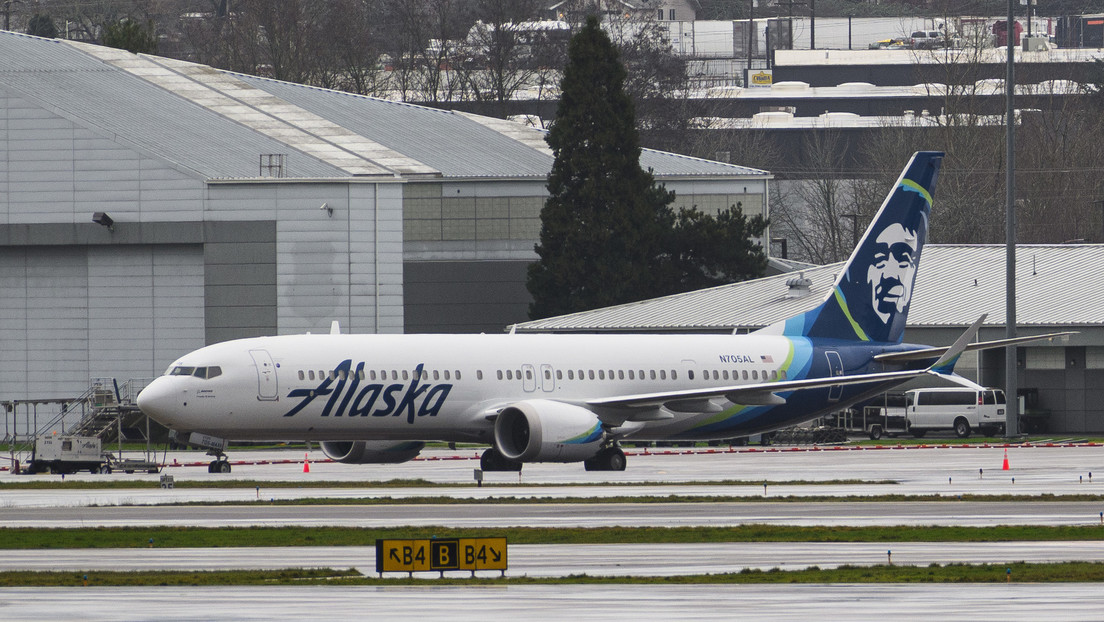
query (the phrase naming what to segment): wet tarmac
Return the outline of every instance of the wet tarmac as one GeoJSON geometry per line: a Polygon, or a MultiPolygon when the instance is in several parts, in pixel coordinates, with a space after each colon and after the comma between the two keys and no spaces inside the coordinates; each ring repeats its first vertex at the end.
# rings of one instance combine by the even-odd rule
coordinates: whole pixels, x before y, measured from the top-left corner
{"type": "MultiPolygon", "coordinates": [[[[207,474],[200,454],[169,454],[165,474],[201,487],[161,489],[158,474],[77,475],[66,478],[92,481],[129,480],[149,482],[149,488],[110,490],[0,490],[0,523],[7,525],[76,526],[109,525],[299,525],[349,524],[363,526],[442,525],[492,529],[510,525],[720,525],[759,523],[811,525],[1024,524],[1100,524],[1104,515],[1104,446],[893,448],[876,449],[772,450],[717,452],[631,452],[628,472],[591,474],[577,465],[528,465],[523,473],[487,473],[484,487],[472,485],[475,452],[430,451],[429,459],[398,465],[343,465],[324,461],[313,451],[307,473],[301,456],[284,452],[242,452],[231,475],[207,474]],[[271,500],[305,497],[545,497],[554,498],[665,496],[746,497],[737,503],[369,505],[279,506],[271,500]],[[875,497],[891,494],[943,497],[947,501],[785,501],[786,496],[875,497]],[[1040,501],[958,501],[958,495],[1012,495],[1040,496],[1040,501]],[[1087,494],[1090,500],[1061,503],[1041,500],[1045,494],[1087,494]],[[259,489],[204,486],[228,479],[257,481],[259,489]],[[449,486],[382,486],[380,482],[412,478],[449,486]],[[178,506],[180,501],[222,501],[230,505],[178,506]],[[335,481],[361,483],[350,487],[326,486],[335,481]],[[1009,470],[1001,469],[1007,451],[1009,470]]],[[[0,619],[154,620],[383,619],[513,620],[732,619],[746,614],[768,619],[928,620],[1031,620],[1058,615],[1062,620],[1096,620],[1104,609],[1104,594],[1096,584],[870,585],[651,585],[363,588],[359,587],[99,588],[0,589],[0,619]]],[[[511,545],[509,575],[552,576],[583,572],[596,575],[669,575],[848,564],[907,564],[1085,560],[1102,561],[1104,549],[1098,542],[900,543],[891,544],[769,543],[681,545],[511,545]]],[[[374,571],[374,549],[367,547],[287,549],[4,551],[0,567],[12,569],[219,568],[323,566],[374,571]]],[[[59,480],[60,476],[18,476],[2,473],[0,482],[59,480]]]]}

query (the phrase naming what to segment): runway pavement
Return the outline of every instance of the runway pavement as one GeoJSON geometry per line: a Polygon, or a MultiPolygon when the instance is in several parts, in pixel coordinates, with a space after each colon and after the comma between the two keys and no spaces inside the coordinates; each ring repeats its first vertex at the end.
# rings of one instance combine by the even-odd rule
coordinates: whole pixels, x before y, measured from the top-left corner
{"type": "Polygon", "coordinates": [[[1097,583],[1035,584],[924,584],[743,585],[611,585],[478,587],[448,586],[390,588],[380,587],[282,586],[278,587],[20,588],[0,590],[0,610],[7,622],[33,622],[70,618],[89,622],[144,621],[168,622],[218,619],[227,622],[255,622],[259,620],[412,620],[561,622],[568,619],[579,622],[765,619],[786,620],[925,621],[935,619],[947,622],[989,620],[1011,622],[1061,619],[1070,622],[1100,620],[1104,605],[1104,592],[1097,583]]]}
{"type": "MultiPolygon", "coordinates": [[[[484,473],[484,487],[476,487],[473,478],[476,451],[428,451],[427,459],[396,465],[352,465],[315,461],[315,455],[304,473],[303,453],[284,451],[248,452],[248,460],[236,465],[232,474],[209,474],[204,467],[182,465],[200,463],[204,456],[197,452],[169,454],[164,472],[178,481],[198,484],[242,480],[261,482],[261,488],[192,488],[160,489],[157,474],[68,475],[65,480],[96,482],[126,480],[149,483],[149,488],[117,490],[0,490],[0,507],[59,507],[84,505],[159,504],[192,501],[243,501],[313,497],[390,497],[445,496],[457,498],[516,497],[719,496],[749,497],[907,495],[915,496],[1104,494],[1104,446],[1009,447],[910,447],[893,448],[782,449],[654,453],[630,452],[627,472],[588,472],[579,464],[531,464],[518,473],[484,473]],[[381,487],[373,484],[394,480],[423,480],[448,487],[381,487]],[[364,485],[351,488],[326,488],[325,482],[359,482],[364,485]],[[292,488],[281,483],[293,485],[310,484],[310,488],[292,488]],[[1006,453],[1010,469],[1001,470],[1006,453]],[[718,485],[737,480],[745,485],[718,485]]],[[[58,475],[19,476],[0,472],[0,482],[61,481],[58,475]]]]}
{"type": "Polygon", "coordinates": [[[896,502],[869,501],[686,503],[455,504],[343,505],[273,505],[262,502],[245,505],[20,507],[0,508],[0,524],[11,527],[184,526],[220,527],[275,526],[338,526],[372,528],[407,526],[433,526],[470,528],[535,527],[620,527],[725,526],[753,524],[882,526],[949,525],[979,526],[1006,525],[1100,525],[1104,499],[1091,501],[1055,502],[991,501],[930,501],[896,502]]]}
{"type": "MultiPolygon", "coordinates": [[[[1005,447],[795,450],[630,455],[628,472],[588,473],[578,465],[528,465],[522,474],[490,473],[483,488],[470,485],[475,456],[435,450],[428,459],[399,465],[341,465],[312,459],[309,473],[287,452],[253,452],[228,475],[208,474],[202,466],[171,466],[164,471],[179,481],[213,484],[228,478],[260,481],[260,489],[207,487],[160,490],[156,474],[69,476],[81,480],[127,479],[149,483],[149,488],[126,490],[0,490],[0,524],[54,526],[133,525],[355,525],[359,526],[440,525],[489,529],[511,525],[725,525],[759,523],[808,525],[1033,524],[1100,524],[1104,503],[1104,446],[1008,447],[1009,471],[1001,471],[1005,447]],[[736,503],[368,505],[279,506],[270,500],[303,497],[575,497],[669,496],[746,496],[736,503]],[[796,496],[862,497],[888,494],[949,497],[951,501],[848,501],[815,503],[784,500],[796,496]],[[1087,501],[957,501],[963,495],[1087,495],[1087,501]],[[382,487],[380,481],[411,478],[461,486],[382,487]],[[355,481],[355,487],[291,487],[317,481],[355,481]],[[172,502],[231,501],[230,505],[180,506],[172,502]]],[[[862,619],[1033,620],[1059,612],[1063,620],[1100,619],[1104,595],[1097,584],[1011,585],[649,586],[512,586],[504,588],[347,588],[341,587],[0,589],[0,616],[5,620],[57,619],[78,610],[82,620],[315,619],[321,610],[330,619],[406,617],[464,619],[590,620],[729,619],[745,613],[769,619],[862,619]]],[[[609,545],[531,545],[510,547],[510,575],[553,576],[570,573],[671,575],[762,568],[886,563],[907,564],[1082,560],[1104,561],[1100,542],[1015,543],[771,544],[609,545]]],[[[374,570],[371,547],[276,549],[41,551],[2,551],[0,568],[203,568],[325,566],[374,570]]],[[[0,482],[45,481],[59,476],[21,477],[3,473],[0,482]]],[[[169,463],[197,462],[196,454],[169,455],[169,463]]]]}

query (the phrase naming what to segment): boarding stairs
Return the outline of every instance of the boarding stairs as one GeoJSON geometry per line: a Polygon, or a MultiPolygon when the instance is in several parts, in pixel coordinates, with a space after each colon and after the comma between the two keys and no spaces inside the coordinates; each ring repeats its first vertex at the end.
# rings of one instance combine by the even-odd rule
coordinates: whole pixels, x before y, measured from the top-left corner
{"type": "Polygon", "coordinates": [[[85,392],[71,401],[64,404],[59,413],[44,425],[39,427],[38,434],[48,434],[59,429],[68,436],[99,437],[103,443],[129,441],[148,442],[148,428],[145,417],[136,404],[137,393],[149,383],[150,379],[132,379],[120,386],[114,378],[94,378],[85,392]],[[81,413],[75,424],[71,423],[77,413],[81,413]]]}

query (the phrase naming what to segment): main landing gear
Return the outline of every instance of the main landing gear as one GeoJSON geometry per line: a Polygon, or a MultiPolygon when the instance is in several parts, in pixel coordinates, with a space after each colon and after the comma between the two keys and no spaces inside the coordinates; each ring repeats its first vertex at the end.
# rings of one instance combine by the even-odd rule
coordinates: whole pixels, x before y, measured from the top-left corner
{"type": "Polygon", "coordinates": [[[612,446],[601,449],[597,455],[590,459],[584,461],[585,470],[590,471],[625,471],[627,462],[624,452],[618,446],[612,446]]]}
{"type": "Polygon", "coordinates": [[[509,459],[502,455],[497,449],[492,446],[481,455],[480,464],[480,468],[485,472],[499,471],[512,472],[520,472],[522,469],[522,462],[509,459]]]}
{"type": "MultiPolygon", "coordinates": [[[[625,453],[617,446],[611,446],[602,449],[593,457],[583,462],[586,471],[625,471],[627,463],[625,453]]],[[[480,459],[480,468],[485,472],[518,472],[522,470],[523,462],[509,459],[504,456],[495,448],[491,447],[484,451],[480,459]]]]}

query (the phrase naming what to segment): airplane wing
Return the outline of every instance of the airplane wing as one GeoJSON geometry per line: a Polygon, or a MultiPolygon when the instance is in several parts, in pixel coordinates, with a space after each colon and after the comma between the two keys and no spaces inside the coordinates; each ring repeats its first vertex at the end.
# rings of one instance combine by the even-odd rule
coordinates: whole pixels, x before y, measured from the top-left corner
{"type": "MultiPolygon", "coordinates": [[[[720,409],[710,401],[715,398],[723,398],[733,403],[745,405],[782,405],[787,400],[778,394],[797,390],[876,382],[904,382],[910,379],[929,374],[944,375],[929,369],[925,369],[769,382],[705,388],[699,389],[617,396],[570,402],[596,410],[621,410],[622,414],[614,415],[618,425],[627,421],[638,422],[674,419],[676,413],[698,414],[720,409]],[[664,406],[668,412],[659,411],[664,406]]],[[[482,410],[481,417],[493,422],[509,403],[497,403],[486,407],[482,410]]]]}
{"type": "Polygon", "coordinates": [[[585,400],[584,405],[600,408],[611,408],[644,409],[665,406],[674,411],[702,412],[694,406],[712,398],[724,398],[734,403],[748,405],[779,405],[785,403],[785,398],[777,394],[798,390],[855,384],[893,381],[901,382],[935,372],[928,369],[912,370],[770,382],[634,395],[585,400]]]}
{"type": "Polygon", "coordinates": [[[639,416],[629,415],[626,421],[640,421],[674,417],[669,414],[656,412],[659,407],[666,407],[668,411],[698,413],[708,408],[711,398],[723,398],[735,404],[752,405],[780,405],[786,402],[786,398],[778,394],[792,391],[855,384],[890,382],[902,382],[925,375],[945,376],[953,372],[953,365],[975,336],[987,316],[983,315],[950,346],[938,349],[943,353],[930,367],[922,369],[835,376],[769,382],[753,384],[612,397],[587,400],[584,405],[598,409],[641,409],[639,416]]]}

